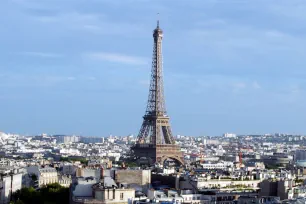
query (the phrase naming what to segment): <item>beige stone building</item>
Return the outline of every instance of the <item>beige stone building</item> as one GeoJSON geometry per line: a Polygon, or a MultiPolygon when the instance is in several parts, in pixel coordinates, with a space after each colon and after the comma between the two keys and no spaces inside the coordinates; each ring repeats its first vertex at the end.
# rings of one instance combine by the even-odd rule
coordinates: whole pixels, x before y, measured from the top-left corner
{"type": "Polygon", "coordinates": [[[27,173],[30,175],[36,175],[38,183],[38,186],[41,187],[41,186],[53,183],[58,183],[58,174],[55,168],[49,167],[31,166],[30,167],[26,167],[27,173]]]}
{"type": "Polygon", "coordinates": [[[135,197],[135,189],[131,188],[127,188],[123,186],[118,187],[115,183],[111,178],[104,178],[105,181],[99,182],[94,178],[78,178],[77,183],[73,184],[71,190],[72,188],[72,196],[71,203],[74,204],[125,204],[132,203],[135,197]]]}
{"type": "Polygon", "coordinates": [[[116,170],[115,173],[115,179],[116,183],[123,184],[127,184],[131,187],[139,190],[147,194],[147,190],[150,188],[151,178],[151,170],[116,170]]]}
{"type": "Polygon", "coordinates": [[[130,188],[123,188],[125,187],[119,188],[105,188],[98,184],[93,186],[94,193],[94,197],[96,200],[103,201],[103,203],[122,204],[127,204],[128,202],[133,200],[135,196],[135,190],[130,188]]]}

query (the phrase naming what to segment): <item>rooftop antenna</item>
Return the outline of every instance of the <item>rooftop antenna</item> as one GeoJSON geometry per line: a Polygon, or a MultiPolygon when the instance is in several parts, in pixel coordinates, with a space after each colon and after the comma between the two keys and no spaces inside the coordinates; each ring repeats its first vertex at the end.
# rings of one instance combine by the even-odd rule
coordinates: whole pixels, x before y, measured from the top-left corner
{"type": "Polygon", "coordinates": [[[159,13],[157,13],[157,28],[159,28],[159,13]]]}

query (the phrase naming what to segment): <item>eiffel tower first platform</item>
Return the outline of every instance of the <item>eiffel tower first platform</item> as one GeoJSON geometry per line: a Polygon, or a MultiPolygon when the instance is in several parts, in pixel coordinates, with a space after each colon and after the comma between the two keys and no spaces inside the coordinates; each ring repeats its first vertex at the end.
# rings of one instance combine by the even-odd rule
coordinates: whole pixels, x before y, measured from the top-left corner
{"type": "Polygon", "coordinates": [[[168,116],[167,116],[165,104],[164,93],[163,80],[162,67],[163,69],[162,60],[162,44],[163,32],[159,26],[159,22],[158,20],[156,29],[153,32],[154,43],[153,50],[152,65],[151,78],[148,101],[147,104],[146,112],[143,118],[143,122],[138,136],[137,143],[131,148],[136,158],[143,160],[143,159],[147,160],[149,164],[158,164],[163,165],[166,159],[170,159],[174,160],[180,164],[184,164],[183,154],[182,153],[179,146],[175,144],[174,138],[172,134],[168,116]]]}

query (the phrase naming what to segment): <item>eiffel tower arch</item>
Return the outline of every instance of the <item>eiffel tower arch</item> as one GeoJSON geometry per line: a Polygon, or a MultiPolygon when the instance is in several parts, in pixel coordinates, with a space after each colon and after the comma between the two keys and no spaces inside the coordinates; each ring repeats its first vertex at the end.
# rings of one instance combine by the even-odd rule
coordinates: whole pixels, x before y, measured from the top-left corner
{"type": "Polygon", "coordinates": [[[157,163],[163,165],[164,161],[168,158],[175,160],[179,163],[184,164],[183,154],[182,153],[179,146],[175,144],[175,140],[172,134],[170,125],[169,118],[166,111],[164,93],[163,79],[162,48],[162,44],[163,32],[159,26],[159,22],[158,20],[156,29],[153,32],[154,43],[153,48],[152,66],[151,75],[151,79],[149,91],[149,95],[145,114],[143,118],[143,122],[137,139],[137,143],[131,148],[136,158],[146,158],[150,164],[157,163]]]}

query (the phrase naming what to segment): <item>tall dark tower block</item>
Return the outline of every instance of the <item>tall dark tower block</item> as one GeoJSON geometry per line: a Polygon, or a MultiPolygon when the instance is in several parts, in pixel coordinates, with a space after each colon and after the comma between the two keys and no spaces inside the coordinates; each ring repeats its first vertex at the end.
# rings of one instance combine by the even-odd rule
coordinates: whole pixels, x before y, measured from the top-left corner
{"type": "Polygon", "coordinates": [[[165,104],[163,82],[163,77],[162,70],[163,66],[162,61],[162,44],[163,32],[159,26],[159,22],[157,22],[157,26],[153,33],[154,43],[153,50],[152,65],[151,78],[148,101],[147,104],[146,112],[143,118],[143,122],[139,133],[138,138],[136,145],[132,147],[134,154],[137,158],[147,158],[150,163],[156,163],[163,164],[166,159],[169,158],[177,161],[178,163],[182,164],[184,163],[183,156],[182,152],[180,151],[180,147],[175,144],[174,138],[172,134],[168,116],[167,116],[165,104]]]}

